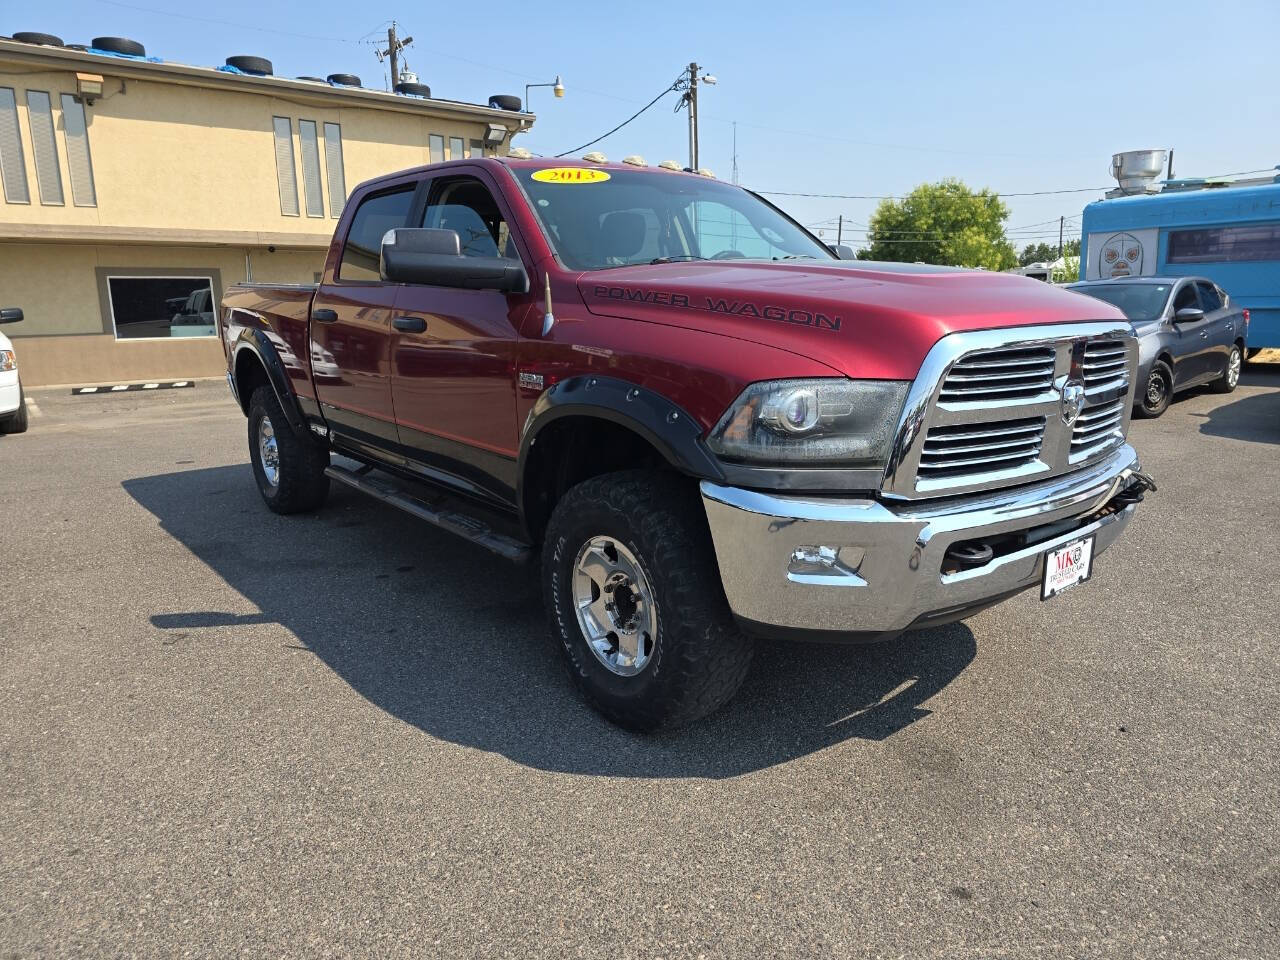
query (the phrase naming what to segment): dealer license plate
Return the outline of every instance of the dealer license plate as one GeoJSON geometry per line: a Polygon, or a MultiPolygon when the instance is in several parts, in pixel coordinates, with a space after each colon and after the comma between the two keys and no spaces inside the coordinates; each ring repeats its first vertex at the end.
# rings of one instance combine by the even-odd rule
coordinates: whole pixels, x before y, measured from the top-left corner
{"type": "Polygon", "coordinates": [[[1045,553],[1041,600],[1045,600],[1088,580],[1091,575],[1095,537],[1089,536],[1045,553]]]}

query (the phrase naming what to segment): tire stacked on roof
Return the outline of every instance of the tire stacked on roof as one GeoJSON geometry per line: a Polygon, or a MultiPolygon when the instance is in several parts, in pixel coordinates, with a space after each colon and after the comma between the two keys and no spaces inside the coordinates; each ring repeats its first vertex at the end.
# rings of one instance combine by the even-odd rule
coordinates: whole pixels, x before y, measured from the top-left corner
{"type": "Polygon", "coordinates": [[[261,57],[244,55],[239,55],[226,58],[225,64],[247,74],[261,76],[273,76],[273,65],[271,61],[261,57]]]}
{"type": "Polygon", "coordinates": [[[427,98],[431,98],[431,91],[429,86],[425,84],[414,82],[400,82],[395,85],[394,89],[396,93],[416,96],[427,98]]]}
{"type": "Polygon", "coordinates": [[[343,73],[335,73],[327,76],[327,83],[343,86],[361,87],[361,78],[355,75],[343,73]]]}
{"type": "Polygon", "coordinates": [[[62,39],[56,36],[38,32],[24,31],[14,33],[12,39],[18,42],[30,44],[58,47],[64,47],[62,39]]]}
{"type": "Polygon", "coordinates": [[[496,94],[490,97],[488,103],[490,108],[516,112],[520,112],[522,107],[522,102],[520,98],[514,95],[496,94]]]}
{"type": "Polygon", "coordinates": [[[115,37],[97,37],[92,40],[91,49],[103,51],[127,56],[146,57],[145,47],[141,43],[127,38],[115,37]]]}

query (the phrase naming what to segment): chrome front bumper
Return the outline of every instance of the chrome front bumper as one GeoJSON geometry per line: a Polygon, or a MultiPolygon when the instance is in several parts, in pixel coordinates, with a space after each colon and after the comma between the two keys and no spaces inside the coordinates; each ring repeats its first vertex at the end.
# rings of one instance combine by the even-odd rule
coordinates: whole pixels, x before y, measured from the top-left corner
{"type": "Polygon", "coordinates": [[[1117,539],[1137,508],[1133,503],[1099,514],[1132,480],[1140,468],[1136,452],[1127,443],[1104,460],[1076,473],[1020,488],[932,503],[781,496],[702,482],[701,490],[726,594],[733,612],[747,631],[763,635],[860,640],[885,638],[911,627],[957,620],[999,600],[1040,583],[1045,551],[1084,536],[1095,535],[1094,557],[1117,539]],[[982,567],[943,573],[943,557],[953,543],[1028,532],[1030,544],[1000,553],[982,567]]]}

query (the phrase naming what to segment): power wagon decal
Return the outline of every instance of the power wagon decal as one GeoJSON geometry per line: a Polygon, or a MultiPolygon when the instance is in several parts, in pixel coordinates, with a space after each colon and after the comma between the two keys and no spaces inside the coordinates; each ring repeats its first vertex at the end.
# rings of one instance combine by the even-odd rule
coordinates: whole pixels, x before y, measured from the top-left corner
{"type": "Polygon", "coordinates": [[[818,329],[836,331],[841,329],[841,318],[799,309],[719,297],[691,297],[684,294],[603,285],[594,285],[592,293],[600,298],[707,311],[811,327],[818,329]]]}

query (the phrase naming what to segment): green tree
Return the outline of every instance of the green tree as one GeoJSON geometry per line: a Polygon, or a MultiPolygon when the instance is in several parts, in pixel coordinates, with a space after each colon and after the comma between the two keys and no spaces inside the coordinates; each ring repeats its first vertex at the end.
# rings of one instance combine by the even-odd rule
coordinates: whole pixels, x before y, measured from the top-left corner
{"type": "Polygon", "coordinates": [[[959,180],[949,178],[935,184],[922,184],[901,200],[882,200],[871,218],[866,259],[953,265],[1002,270],[1017,264],[1014,248],[1003,233],[1009,210],[996,194],[986,189],[974,192],[959,180]]]}
{"type": "MultiPolygon", "coordinates": [[[[1059,258],[1057,243],[1038,242],[1024,247],[1018,258],[1019,266],[1026,266],[1032,263],[1045,262],[1053,262],[1059,258]]],[[[1064,242],[1063,257],[1079,257],[1080,253],[1081,242],[1078,238],[1064,242]]]]}

